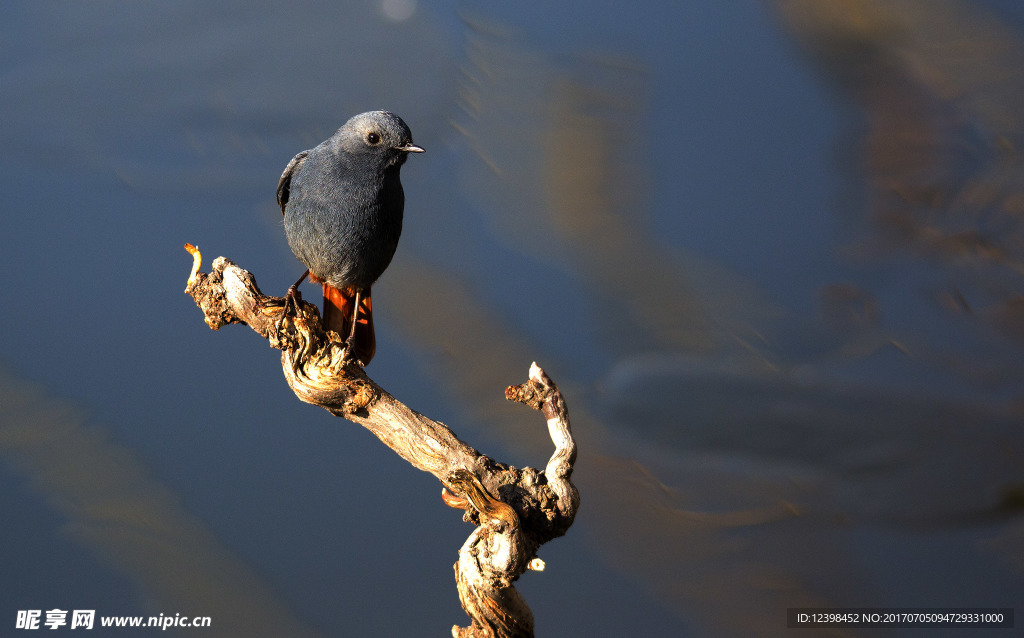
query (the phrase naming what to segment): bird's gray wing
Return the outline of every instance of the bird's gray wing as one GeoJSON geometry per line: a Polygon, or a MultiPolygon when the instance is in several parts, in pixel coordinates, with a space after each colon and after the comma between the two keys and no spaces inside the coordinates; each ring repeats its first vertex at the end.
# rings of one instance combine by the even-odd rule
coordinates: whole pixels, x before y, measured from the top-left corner
{"type": "Polygon", "coordinates": [[[278,182],[276,197],[283,214],[289,198],[291,182],[293,176],[297,172],[311,151],[307,150],[299,153],[293,157],[284,170],[278,182]]]}

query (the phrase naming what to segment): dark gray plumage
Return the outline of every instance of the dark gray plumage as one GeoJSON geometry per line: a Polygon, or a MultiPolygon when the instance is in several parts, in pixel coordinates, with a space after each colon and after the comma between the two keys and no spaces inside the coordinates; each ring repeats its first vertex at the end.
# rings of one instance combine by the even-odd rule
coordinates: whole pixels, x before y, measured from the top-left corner
{"type": "MultiPolygon", "coordinates": [[[[328,328],[338,331],[359,349],[357,330],[362,323],[368,324],[371,342],[373,334],[369,308],[370,288],[391,262],[401,234],[405,195],[400,180],[400,170],[409,152],[423,152],[422,148],[414,145],[409,128],[401,118],[387,111],[372,111],[354,116],[329,138],[314,148],[297,154],[287,166],[279,181],[277,198],[283,213],[286,236],[293,253],[306,266],[311,280],[324,283],[324,321],[328,328]],[[360,303],[363,307],[356,325],[351,322],[360,303]]],[[[370,352],[357,352],[364,363],[373,355],[371,343],[370,352]]]]}

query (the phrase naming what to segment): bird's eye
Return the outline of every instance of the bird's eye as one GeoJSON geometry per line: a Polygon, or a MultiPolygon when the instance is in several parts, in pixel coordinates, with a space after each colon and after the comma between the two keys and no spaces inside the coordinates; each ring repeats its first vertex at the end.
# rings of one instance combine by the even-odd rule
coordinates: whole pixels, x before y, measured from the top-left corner
{"type": "Polygon", "coordinates": [[[368,143],[372,145],[376,145],[380,143],[381,139],[379,135],[375,132],[368,133],[366,138],[368,143]]]}

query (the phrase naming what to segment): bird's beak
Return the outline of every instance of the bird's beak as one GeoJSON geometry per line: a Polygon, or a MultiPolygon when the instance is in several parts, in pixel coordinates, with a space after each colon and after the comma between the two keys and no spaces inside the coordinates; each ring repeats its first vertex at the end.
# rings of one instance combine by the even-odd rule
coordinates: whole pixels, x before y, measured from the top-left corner
{"type": "Polygon", "coordinates": [[[411,144],[406,145],[395,148],[397,150],[409,153],[409,152],[420,153],[425,152],[425,149],[415,145],[411,144]]]}

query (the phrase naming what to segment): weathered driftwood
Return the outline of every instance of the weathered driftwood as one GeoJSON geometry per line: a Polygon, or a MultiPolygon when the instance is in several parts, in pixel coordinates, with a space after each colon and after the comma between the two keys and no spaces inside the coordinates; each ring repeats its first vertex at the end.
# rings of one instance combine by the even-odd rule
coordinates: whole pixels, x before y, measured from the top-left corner
{"type": "Polygon", "coordinates": [[[506,389],[506,397],[540,410],[546,419],[555,450],[544,470],[512,467],[489,458],[460,440],[448,427],[408,408],[369,378],[358,363],[347,357],[341,337],[322,329],[317,307],[300,301],[297,316],[282,319],[283,299],[262,294],[251,274],[224,257],[215,258],[211,273],[200,273],[201,257],[198,250],[186,244],[195,261],[185,290],[204,312],[206,323],[215,330],[230,323],[245,323],[281,351],[285,378],[297,397],[365,427],[412,465],[432,474],[442,482],[442,500],[450,506],[465,510],[464,520],[477,526],[460,550],[454,573],[462,606],[473,622],[469,627],[452,627],[455,638],[533,636],[533,613],[512,584],[527,569],[543,569],[543,562],[535,555],[541,544],[564,534],[573,522],[580,500],[570,478],[577,453],[563,397],[553,382],[535,363],[531,367],[527,383],[506,389]]]}

